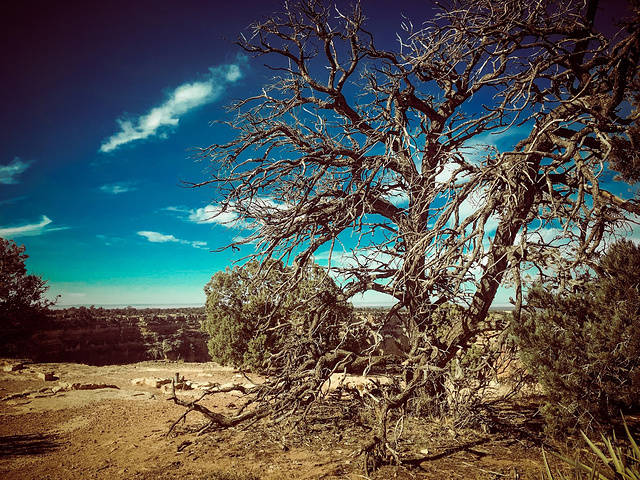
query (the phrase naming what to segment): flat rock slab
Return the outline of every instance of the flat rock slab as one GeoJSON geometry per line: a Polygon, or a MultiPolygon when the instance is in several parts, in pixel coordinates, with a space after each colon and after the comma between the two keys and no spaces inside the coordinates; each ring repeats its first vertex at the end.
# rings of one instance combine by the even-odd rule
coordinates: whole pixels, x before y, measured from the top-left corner
{"type": "Polygon", "coordinates": [[[136,378],[131,381],[132,385],[137,386],[146,386],[154,388],[159,388],[164,385],[171,383],[172,379],[165,379],[150,377],[152,378],[146,377],[148,378],[136,378]]]}
{"type": "Polygon", "coordinates": [[[109,388],[110,389],[119,389],[119,386],[102,383],[83,383],[77,382],[73,383],[67,382],[59,382],[59,387],[63,390],[93,390],[109,388]]]}

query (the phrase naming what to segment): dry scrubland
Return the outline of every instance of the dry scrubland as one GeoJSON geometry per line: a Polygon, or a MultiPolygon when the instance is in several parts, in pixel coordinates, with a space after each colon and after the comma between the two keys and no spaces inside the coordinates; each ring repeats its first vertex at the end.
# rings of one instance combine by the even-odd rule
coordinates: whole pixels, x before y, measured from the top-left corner
{"type": "MultiPolygon", "coordinates": [[[[204,420],[194,411],[167,436],[170,426],[184,413],[184,409],[169,401],[170,394],[141,379],[168,379],[179,373],[189,380],[200,383],[246,382],[236,371],[210,363],[145,362],[137,364],[98,367],[67,363],[25,364],[21,370],[0,372],[0,479],[77,479],[81,478],[138,479],[301,479],[362,478],[361,459],[356,454],[368,431],[365,420],[349,416],[349,412],[323,412],[322,404],[307,425],[298,425],[291,432],[279,425],[257,425],[196,435],[204,420]],[[53,380],[43,380],[45,373],[54,373],[53,380]]],[[[406,465],[384,467],[369,478],[472,479],[540,478],[541,452],[535,433],[535,404],[503,405],[491,413],[495,428],[485,427],[484,432],[454,428],[446,423],[425,420],[403,426],[403,439],[396,445],[406,461],[406,465]]],[[[206,398],[203,404],[214,411],[225,412],[243,401],[238,394],[222,394],[206,398]]],[[[181,398],[196,398],[200,390],[177,392],[181,398]]],[[[7,371],[14,360],[4,360],[7,371]]]]}

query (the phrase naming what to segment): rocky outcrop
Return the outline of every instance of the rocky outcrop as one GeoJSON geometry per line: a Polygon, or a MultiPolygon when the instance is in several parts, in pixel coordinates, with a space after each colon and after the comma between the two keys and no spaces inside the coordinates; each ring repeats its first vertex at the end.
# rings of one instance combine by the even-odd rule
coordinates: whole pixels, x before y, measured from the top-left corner
{"type": "Polygon", "coordinates": [[[34,332],[13,332],[3,337],[5,350],[15,357],[28,357],[38,362],[73,362],[94,365],[122,364],[161,359],[205,362],[210,360],[207,348],[207,335],[199,329],[204,313],[198,308],[191,313],[157,310],[136,310],[131,308],[116,310],[82,308],[61,310],[54,312],[47,326],[34,332]]]}

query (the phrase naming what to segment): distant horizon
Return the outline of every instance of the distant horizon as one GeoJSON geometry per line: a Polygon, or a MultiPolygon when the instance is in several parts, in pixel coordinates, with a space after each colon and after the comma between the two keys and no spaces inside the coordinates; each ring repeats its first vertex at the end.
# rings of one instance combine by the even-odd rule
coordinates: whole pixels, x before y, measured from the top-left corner
{"type": "MultiPolygon", "coordinates": [[[[183,308],[197,308],[204,307],[206,304],[182,303],[175,303],[161,304],[157,303],[147,304],[131,304],[123,303],[121,304],[74,304],[56,305],[52,306],[52,309],[59,310],[70,308],[76,308],[83,307],[88,308],[92,307],[96,308],[115,309],[125,308],[129,307],[137,309],[160,309],[183,308]]],[[[354,307],[359,308],[387,308],[391,307],[391,304],[353,304],[354,307]]],[[[489,309],[493,311],[499,310],[502,311],[510,311],[514,309],[513,305],[507,304],[498,304],[493,306],[489,309]]]]}
{"type": "Polygon", "coordinates": [[[52,306],[52,310],[69,308],[90,307],[111,309],[132,307],[137,309],[152,308],[193,308],[204,307],[204,304],[186,303],[170,303],[166,304],[150,303],[138,304],[123,303],[119,304],[66,304],[62,305],[58,304],[52,306]]]}

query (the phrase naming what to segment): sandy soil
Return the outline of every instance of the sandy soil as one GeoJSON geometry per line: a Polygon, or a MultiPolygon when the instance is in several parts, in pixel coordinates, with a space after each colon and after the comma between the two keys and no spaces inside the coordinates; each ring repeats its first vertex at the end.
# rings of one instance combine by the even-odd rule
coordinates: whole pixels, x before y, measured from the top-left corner
{"type": "MultiPolygon", "coordinates": [[[[176,372],[193,381],[224,383],[241,380],[233,370],[210,364],[145,362],[131,365],[96,367],[73,364],[27,364],[23,370],[0,373],[0,478],[5,479],[247,479],[363,479],[359,458],[353,455],[366,437],[366,430],[354,428],[347,432],[323,423],[308,426],[283,438],[279,428],[257,427],[214,432],[198,436],[197,431],[204,421],[197,413],[192,413],[167,437],[168,428],[183,414],[184,409],[167,400],[169,395],[152,386],[134,385],[131,380],[138,378],[171,378],[176,372]],[[69,390],[69,384],[104,386],[89,390],[69,390]],[[38,375],[53,371],[55,379],[46,381],[38,375]],[[62,385],[68,388],[56,391],[62,385]]],[[[491,479],[540,478],[540,449],[533,444],[498,433],[462,435],[443,427],[435,431],[431,425],[421,439],[415,435],[402,456],[410,459],[406,465],[385,467],[370,478],[469,479],[491,479]]],[[[234,393],[208,397],[206,407],[223,412],[240,400],[234,393]]]]}

